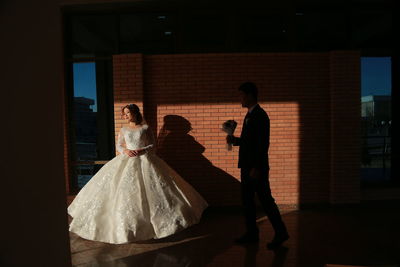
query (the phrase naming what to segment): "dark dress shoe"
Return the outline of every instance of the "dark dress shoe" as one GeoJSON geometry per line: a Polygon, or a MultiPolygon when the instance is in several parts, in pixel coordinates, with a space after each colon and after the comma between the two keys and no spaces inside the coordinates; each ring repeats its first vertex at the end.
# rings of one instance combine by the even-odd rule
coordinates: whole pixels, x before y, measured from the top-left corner
{"type": "Polygon", "coordinates": [[[236,239],[235,240],[236,243],[242,244],[253,243],[257,243],[259,241],[259,237],[258,234],[244,234],[244,235],[236,239]]]}
{"type": "Polygon", "coordinates": [[[273,240],[269,243],[268,242],[267,247],[269,250],[273,250],[279,248],[285,241],[289,239],[289,235],[287,233],[280,235],[276,235],[273,240]]]}

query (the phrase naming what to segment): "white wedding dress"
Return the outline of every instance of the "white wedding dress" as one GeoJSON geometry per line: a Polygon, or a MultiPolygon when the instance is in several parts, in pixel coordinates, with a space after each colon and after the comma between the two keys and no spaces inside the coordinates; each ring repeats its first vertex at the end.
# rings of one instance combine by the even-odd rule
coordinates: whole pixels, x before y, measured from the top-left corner
{"type": "Polygon", "coordinates": [[[199,222],[203,211],[209,205],[197,192],[160,158],[154,152],[154,137],[148,125],[144,125],[139,128],[122,127],[118,137],[117,150],[121,153],[104,165],[80,191],[68,208],[68,213],[73,217],[69,230],[86,239],[116,244],[128,243],[134,241],[163,238],[168,236],[199,222]],[[147,147],[147,152],[139,156],[131,157],[122,153],[125,148],[132,150],[147,147]]]}

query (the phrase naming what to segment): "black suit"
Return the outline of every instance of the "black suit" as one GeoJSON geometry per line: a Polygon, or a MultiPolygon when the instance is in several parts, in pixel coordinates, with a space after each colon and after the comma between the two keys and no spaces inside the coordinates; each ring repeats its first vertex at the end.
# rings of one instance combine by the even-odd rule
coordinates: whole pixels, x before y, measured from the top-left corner
{"type": "Polygon", "coordinates": [[[279,210],[271,193],[269,181],[269,167],[268,154],[270,134],[270,121],[266,112],[257,104],[251,112],[246,115],[243,126],[240,138],[235,138],[234,145],[239,146],[239,161],[238,166],[241,170],[241,183],[242,199],[245,215],[247,232],[251,234],[258,234],[258,228],[256,224],[256,209],[253,196],[257,193],[259,200],[273,227],[277,235],[286,233],[286,228],[281,218],[279,210]],[[250,176],[250,170],[255,167],[261,174],[258,180],[250,176]]]}

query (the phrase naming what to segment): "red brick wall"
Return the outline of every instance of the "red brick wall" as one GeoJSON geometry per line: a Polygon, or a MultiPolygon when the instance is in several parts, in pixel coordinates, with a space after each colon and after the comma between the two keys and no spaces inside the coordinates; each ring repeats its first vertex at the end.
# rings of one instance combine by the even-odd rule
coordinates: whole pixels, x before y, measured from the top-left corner
{"type": "Polygon", "coordinates": [[[113,57],[113,63],[114,101],[114,107],[115,129],[116,137],[118,134],[119,130],[125,122],[121,117],[121,108],[127,104],[134,103],[138,105],[141,110],[143,107],[143,56],[139,54],[133,54],[129,55],[121,55],[113,57]]]}
{"type": "Polygon", "coordinates": [[[235,135],[239,135],[246,110],[240,107],[237,88],[243,81],[254,81],[259,87],[259,102],[271,118],[270,175],[271,187],[278,204],[297,204],[329,202],[351,202],[359,200],[358,176],[355,171],[359,170],[357,149],[358,143],[350,143],[358,137],[359,109],[359,54],[351,52],[335,53],[296,53],[159,55],[143,56],[138,54],[114,56],[114,84],[116,127],[116,134],[124,122],[120,119],[120,106],[134,102],[143,108],[144,116],[158,136],[158,154],[190,183],[214,206],[240,204],[239,183],[239,170],[237,166],[238,148],[228,152],[225,147],[225,134],[221,132],[220,126],[225,120],[235,119],[239,125],[235,135]],[[343,124],[356,127],[347,128],[345,137],[339,133],[343,124]],[[333,165],[338,170],[331,170],[333,165]]]}

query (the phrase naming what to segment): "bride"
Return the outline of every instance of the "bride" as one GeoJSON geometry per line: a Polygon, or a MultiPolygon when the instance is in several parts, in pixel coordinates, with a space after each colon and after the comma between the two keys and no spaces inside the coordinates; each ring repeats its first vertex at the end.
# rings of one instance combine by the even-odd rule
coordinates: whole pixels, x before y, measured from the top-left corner
{"type": "Polygon", "coordinates": [[[159,157],[155,153],[155,141],[151,130],[145,122],[137,105],[131,104],[122,107],[122,115],[128,124],[120,130],[118,137],[117,150],[120,154],[115,157],[102,167],[80,191],[68,208],[68,212],[72,218],[69,230],[86,239],[115,244],[121,244],[134,241],[164,238],[199,222],[203,211],[208,205],[206,201],[199,194],[159,157]]]}

